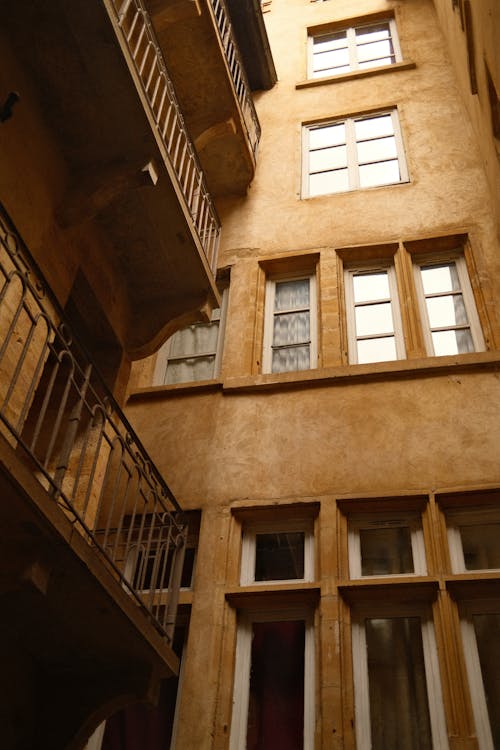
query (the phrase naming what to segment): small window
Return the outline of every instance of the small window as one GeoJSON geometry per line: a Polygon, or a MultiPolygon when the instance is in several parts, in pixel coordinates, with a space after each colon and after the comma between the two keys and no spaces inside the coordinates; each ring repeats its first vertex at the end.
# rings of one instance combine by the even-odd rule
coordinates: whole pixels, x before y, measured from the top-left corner
{"type": "Polygon", "coordinates": [[[480,750],[494,750],[500,746],[500,641],[498,637],[500,630],[500,610],[498,601],[479,600],[460,604],[462,634],[466,666],[468,674],[473,711],[480,750]]]}
{"type": "Polygon", "coordinates": [[[433,259],[415,264],[415,276],[428,354],[438,356],[451,355],[484,350],[484,341],[464,258],[461,254],[453,257],[438,259],[433,259]]]}
{"type": "Polygon", "coordinates": [[[312,522],[304,521],[288,521],[281,525],[273,524],[265,524],[251,525],[244,529],[241,566],[241,584],[245,585],[272,582],[305,581],[314,581],[313,536],[312,522]]]}
{"type": "Polygon", "coordinates": [[[393,19],[379,21],[350,27],[325,33],[313,33],[309,38],[309,77],[314,78],[337,75],[353,71],[393,64],[402,60],[396,32],[396,26],[393,19]]]}
{"type": "Polygon", "coordinates": [[[158,352],[154,380],[155,385],[170,385],[178,383],[204,381],[218,377],[220,366],[224,333],[225,316],[227,304],[227,288],[222,292],[222,307],[213,310],[210,323],[196,323],[180,330],[172,335],[158,352]]]}
{"type": "Polygon", "coordinates": [[[405,357],[405,351],[398,297],[396,276],[393,264],[388,266],[347,268],[345,272],[346,305],[349,357],[349,363],[367,363],[400,359],[405,357]]]}
{"type": "Polygon", "coordinates": [[[474,509],[461,509],[447,513],[447,522],[451,561],[453,572],[458,573],[467,571],[490,570],[500,570],[500,545],[498,541],[500,537],[500,508],[476,508],[474,509]]]}
{"type": "Polygon", "coordinates": [[[383,750],[415,747],[444,750],[448,746],[435,638],[430,613],[423,608],[390,606],[368,607],[355,612],[352,622],[352,640],[355,692],[356,737],[358,750],[383,750]]]}
{"type": "Polygon", "coordinates": [[[351,578],[372,577],[370,576],[426,575],[425,550],[420,515],[408,512],[398,516],[381,513],[374,515],[354,515],[349,517],[349,565],[351,578]]]}
{"type": "Polygon", "coordinates": [[[230,750],[274,750],[281,747],[290,750],[314,750],[314,636],[312,613],[300,609],[296,611],[268,613],[249,613],[241,616],[238,627],[230,750]]]}
{"type": "Polygon", "coordinates": [[[317,351],[317,311],[315,275],[310,275],[277,279],[269,279],[266,286],[265,316],[263,354],[263,372],[272,372],[277,373],[310,369],[316,367],[317,351]]]}
{"type": "Polygon", "coordinates": [[[303,197],[310,197],[359,189],[393,184],[409,181],[403,151],[397,111],[393,110],[365,116],[355,117],[324,123],[304,126],[303,158],[303,197]]]}

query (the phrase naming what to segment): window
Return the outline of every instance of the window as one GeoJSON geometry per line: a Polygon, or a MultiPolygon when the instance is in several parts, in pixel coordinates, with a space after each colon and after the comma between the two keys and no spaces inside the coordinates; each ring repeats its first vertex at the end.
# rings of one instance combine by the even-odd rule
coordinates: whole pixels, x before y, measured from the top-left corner
{"type": "Polygon", "coordinates": [[[309,369],[316,367],[317,351],[317,312],[315,275],[310,275],[268,280],[266,288],[263,358],[263,372],[272,372],[277,373],[309,369]]]}
{"type": "Polygon", "coordinates": [[[405,353],[398,299],[396,276],[393,265],[376,267],[372,266],[347,269],[345,273],[346,303],[349,359],[349,363],[366,363],[399,359],[404,358],[405,353]]]}
{"type": "Polygon", "coordinates": [[[496,507],[480,507],[454,510],[447,513],[447,520],[448,536],[452,569],[454,573],[483,570],[500,570],[500,546],[498,542],[500,535],[500,510],[496,507]]]}
{"type": "Polygon", "coordinates": [[[415,263],[415,276],[425,334],[428,355],[450,355],[483,350],[485,346],[463,255],[452,257],[415,263]]]}
{"type": "Polygon", "coordinates": [[[222,307],[213,310],[210,323],[196,323],[178,331],[170,337],[158,353],[154,379],[154,383],[158,385],[200,381],[215,379],[219,374],[224,334],[224,327],[227,302],[227,288],[222,292],[222,307]]]}
{"type": "Polygon", "coordinates": [[[309,38],[309,77],[314,78],[329,76],[333,76],[352,71],[393,64],[402,60],[396,32],[395,20],[391,19],[379,21],[350,27],[325,33],[313,33],[309,38]]]}
{"type": "Polygon", "coordinates": [[[397,750],[416,747],[438,750],[448,747],[435,638],[430,613],[426,607],[398,605],[375,605],[368,607],[359,607],[353,612],[352,627],[352,638],[355,696],[356,737],[358,750],[397,750]]]}
{"type": "Polygon", "coordinates": [[[285,521],[281,524],[273,523],[265,523],[253,524],[246,526],[243,535],[241,570],[241,585],[257,583],[284,582],[296,580],[307,581],[314,581],[314,560],[312,520],[285,521]]]}
{"type": "Polygon", "coordinates": [[[238,627],[233,707],[230,742],[230,750],[274,750],[281,747],[291,750],[312,750],[314,746],[314,632],[311,612],[300,609],[265,613],[245,613],[240,618],[238,627]]]}
{"type": "Polygon", "coordinates": [[[351,579],[371,576],[418,575],[426,575],[425,549],[420,517],[419,514],[406,512],[398,515],[384,513],[356,515],[349,516],[349,566],[351,579]]]}
{"type": "Polygon", "coordinates": [[[461,626],[465,658],[477,735],[480,750],[493,750],[500,747],[500,641],[498,637],[500,630],[500,610],[498,601],[479,600],[460,604],[461,626]]]}
{"type": "Polygon", "coordinates": [[[397,111],[394,109],[386,112],[349,118],[326,123],[308,125],[303,128],[303,153],[304,157],[303,172],[304,177],[303,192],[304,196],[309,197],[358,189],[392,184],[409,181],[404,158],[397,111]]]}

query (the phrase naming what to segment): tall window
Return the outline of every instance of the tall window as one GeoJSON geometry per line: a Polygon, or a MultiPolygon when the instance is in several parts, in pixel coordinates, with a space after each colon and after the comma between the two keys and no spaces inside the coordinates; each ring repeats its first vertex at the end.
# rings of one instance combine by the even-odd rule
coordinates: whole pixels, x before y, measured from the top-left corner
{"type": "Polygon", "coordinates": [[[301,610],[278,613],[249,613],[241,617],[238,628],[234,694],[230,742],[230,750],[275,750],[280,747],[289,750],[312,750],[314,745],[314,637],[311,613],[301,610]]]}
{"type": "Polygon", "coordinates": [[[317,349],[316,319],[317,314],[315,278],[313,274],[299,277],[268,280],[266,290],[263,356],[263,371],[276,373],[309,369],[316,367],[317,349]]]}
{"type": "Polygon", "coordinates": [[[462,255],[442,260],[434,259],[428,262],[416,263],[415,268],[416,285],[424,324],[427,350],[430,355],[449,355],[477,351],[485,348],[464,257],[462,255]]]}
{"type": "Polygon", "coordinates": [[[325,33],[313,33],[309,38],[309,76],[313,78],[338,75],[352,71],[393,64],[402,60],[396,32],[395,20],[391,19],[346,28],[325,33]]]}
{"type": "Polygon", "coordinates": [[[392,184],[409,181],[403,151],[397,111],[393,110],[370,115],[355,117],[324,123],[305,126],[303,130],[303,177],[303,196],[309,197],[358,189],[392,184]]]}
{"type": "Polygon", "coordinates": [[[406,748],[435,750],[448,748],[434,631],[429,612],[424,607],[396,605],[389,607],[380,605],[356,611],[353,620],[353,659],[355,686],[356,732],[358,750],[400,750],[406,748]]]}
{"type": "Polygon", "coordinates": [[[179,383],[209,380],[217,377],[219,373],[223,342],[225,318],[227,303],[227,288],[222,293],[222,307],[213,310],[210,323],[196,323],[178,331],[170,337],[158,353],[153,384],[160,385],[167,385],[179,383]]]}
{"type": "Polygon", "coordinates": [[[399,359],[404,357],[405,353],[398,299],[397,288],[394,266],[346,269],[345,273],[347,325],[349,344],[349,363],[366,363],[399,359]]]}

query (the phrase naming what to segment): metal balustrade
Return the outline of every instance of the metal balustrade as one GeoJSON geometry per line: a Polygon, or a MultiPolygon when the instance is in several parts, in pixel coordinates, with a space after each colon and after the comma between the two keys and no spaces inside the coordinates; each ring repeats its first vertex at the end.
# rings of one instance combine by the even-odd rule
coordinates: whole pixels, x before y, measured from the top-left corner
{"type": "Polygon", "coordinates": [[[256,154],[261,134],[261,128],[255,108],[246,74],[234,36],[227,9],[224,0],[209,0],[212,8],[229,69],[234,85],[237,97],[242,111],[247,133],[254,155],[256,154]]]}
{"type": "Polygon", "coordinates": [[[190,213],[197,234],[212,272],[216,271],[220,231],[220,222],[210,194],[206,186],[203,172],[189,135],[148,13],[142,0],[103,0],[116,30],[130,56],[131,63],[136,72],[139,84],[151,109],[157,134],[176,175],[178,184],[190,213]]]}
{"type": "Polygon", "coordinates": [[[179,505],[97,372],[94,365],[73,336],[54,298],[29,259],[29,254],[6,214],[0,209],[0,433],[39,480],[54,504],[60,508],[161,633],[171,640],[173,635],[186,539],[186,528],[179,505]]]}

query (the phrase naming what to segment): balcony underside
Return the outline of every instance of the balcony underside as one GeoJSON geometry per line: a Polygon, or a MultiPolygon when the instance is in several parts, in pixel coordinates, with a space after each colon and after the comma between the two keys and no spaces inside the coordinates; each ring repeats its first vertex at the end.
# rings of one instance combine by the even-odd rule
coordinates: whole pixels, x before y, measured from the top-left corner
{"type": "Polygon", "coordinates": [[[209,5],[209,0],[146,0],[156,33],[179,99],[189,131],[194,141],[206,176],[209,189],[213,195],[244,194],[253,178],[256,165],[254,151],[248,135],[247,128],[217,29],[209,5]]]}
{"type": "MultiPolygon", "coordinates": [[[[115,270],[117,283],[126,290],[130,314],[123,333],[123,346],[131,357],[144,356],[152,352],[167,336],[171,320],[219,302],[211,263],[207,259],[173,168],[154,128],[154,119],[143,94],[139,92],[105,6],[101,0],[30,0],[12,4],[4,18],[3,29],[18,62],[35,92],[36,104],[68,168],[67,187],[54,209],[56,221],[69,232],[91,220],[105,231],[110,263],[115,270]]],[[[22,89],[17,110],[30,106],[30,92],[22,89]]],[[[9,128],[2,133],[9,158],[9,128]]],[[[17,208],[12,202],[7,205],[17,224],[17,208]]],[[[19,86],[13,74],[12,88],[19,86]]],[[[23,223],[18,223],[19,232],[24,233],[23,223]]],[[[15,127],[15,115],[10,126],[15,127]]]]}
{"type": "Polygon", "coordinates": [[[65,514],[38,483],[18,453],[0,435],[0,525],[2,538],[0,548],[0,576],[2,677],[0,681],[2,700],[2,743],[5,748],[81,748],[97,724],[119,708],[131,702],[154,699],[160,680],[176,674],[178,667],[177,657],[90,546],[74,528],[65,514]]]}

